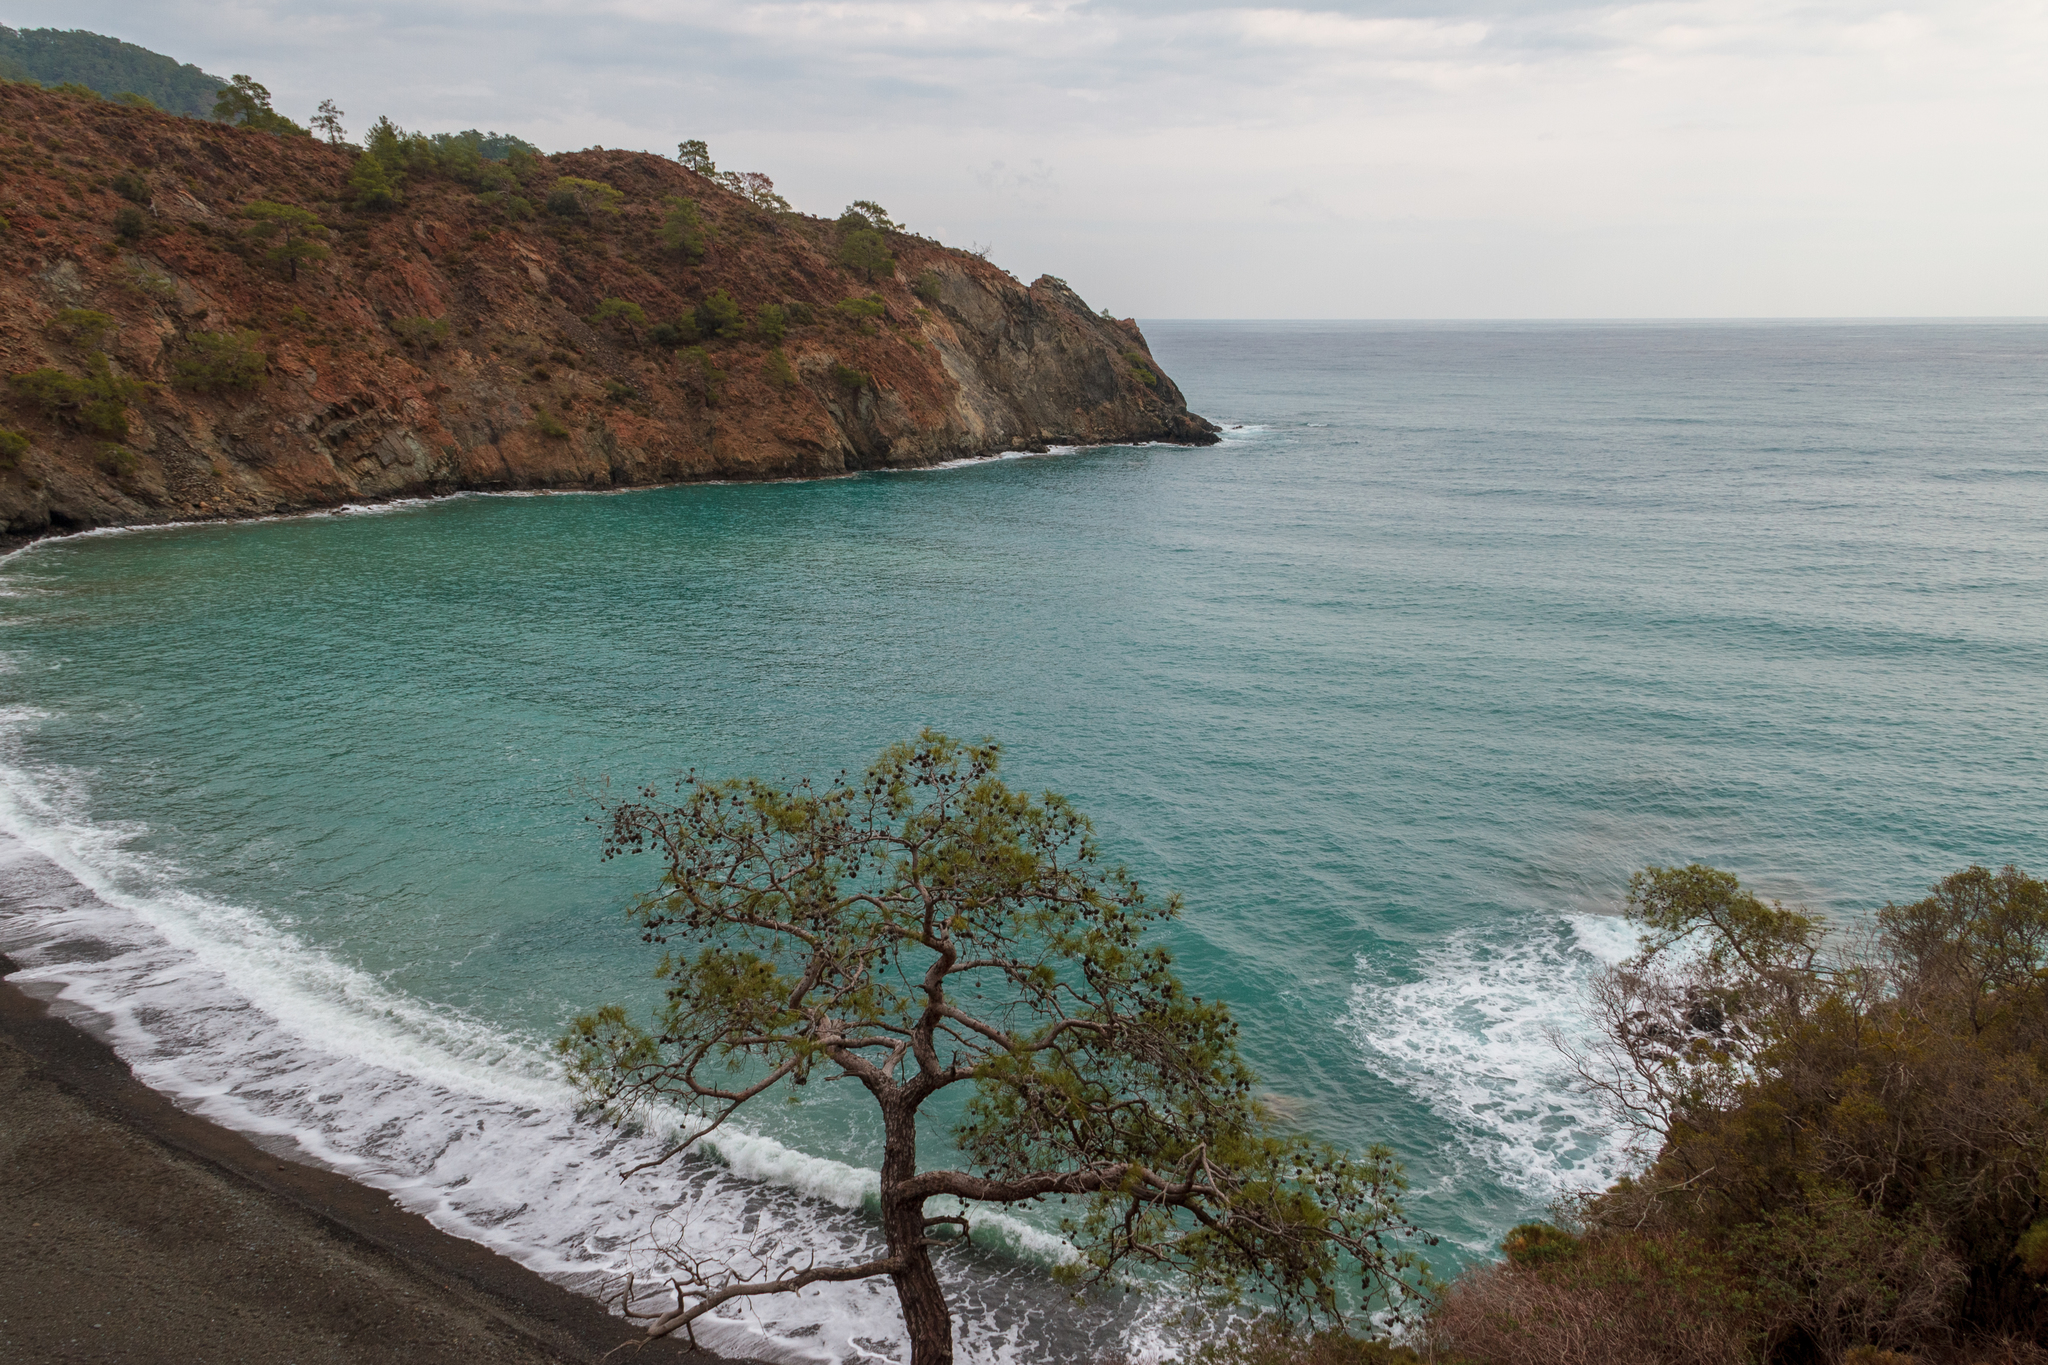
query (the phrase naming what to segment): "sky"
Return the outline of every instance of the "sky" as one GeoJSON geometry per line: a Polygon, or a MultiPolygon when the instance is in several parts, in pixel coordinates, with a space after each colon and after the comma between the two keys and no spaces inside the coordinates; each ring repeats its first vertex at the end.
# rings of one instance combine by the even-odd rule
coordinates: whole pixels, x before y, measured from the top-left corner
{"type": "Polygon", "coordinates": [[[8,0],[0,15],[9,26],[87,28],[167,53],[218,75],[253,74],[300,121],[332,98],[358,133],[380,114],[426,132],[476,127],[514,132],[552,152],[596,145],[673,154],[682,138],[704,138],[722,169],[765,171],[798,209],[832,216],[854,199],[876,199],[914,231],[988,254],[1022,279],[1060,275],[1093,305],[1144,318],[1528,318],[2048,316],[2048,1],[1895,5],[1848,0],[1727,0],[1586,6],[1543,0],[1369,0],[1290,7],[1123,0],[361,0],[8,0]]]}

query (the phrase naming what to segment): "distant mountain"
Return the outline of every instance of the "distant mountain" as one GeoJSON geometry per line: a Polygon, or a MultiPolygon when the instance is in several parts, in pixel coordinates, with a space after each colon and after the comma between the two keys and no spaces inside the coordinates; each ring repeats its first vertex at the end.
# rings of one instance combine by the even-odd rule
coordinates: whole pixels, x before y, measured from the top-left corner
{"type": "Polygon", "coordinates": [[[34,29],[15,30],[0,25],[0,79],[32,79],[49,86],[74,81],[110,98],[130,91],[146,97],[166,112],[203,117],[211,116],[216,92],[230,83],[192,65],[120,40],[80,30],[34,29]]]}

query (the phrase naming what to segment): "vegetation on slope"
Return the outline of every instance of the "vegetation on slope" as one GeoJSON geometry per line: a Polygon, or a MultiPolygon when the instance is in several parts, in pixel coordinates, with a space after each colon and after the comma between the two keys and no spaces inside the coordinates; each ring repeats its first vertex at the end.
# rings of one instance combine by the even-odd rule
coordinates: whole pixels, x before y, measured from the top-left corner
{"type": "Polygon", "coordinates": [[[79,84],[111,100],[126,94],[138,95],[165,112],[198,117],[211,117],[217,92],[231,83],[191,65],[121,40],[80,30],[34,29],[15,30],[0,25],[0,80],[33,80],[46,85],[79,84]]]}
{"type": "Polygon", "coordinates": [[[2041,1360],[2048,1326],[2048,887],[2014,869],[1964,868],[1911,905],[1886,905],[1869,937],[1852,936],[1806,911],[1760,900],[1725,873],[1698,866],[1648,869],[1633,880],[1628,912],[1643,931],[1641,952],[1605,975],[1595,992],[1603,1044],[1576,1058],[1583,1079],[1656,1147],[1646,1171],[1585,1202],[1555,1225],[1524,1225],[1507,1238],[1505,1261],[1453,1283],[1432,1327],[1440,1353],[1478,1362],[1834,1362],[2041,1360]]]}

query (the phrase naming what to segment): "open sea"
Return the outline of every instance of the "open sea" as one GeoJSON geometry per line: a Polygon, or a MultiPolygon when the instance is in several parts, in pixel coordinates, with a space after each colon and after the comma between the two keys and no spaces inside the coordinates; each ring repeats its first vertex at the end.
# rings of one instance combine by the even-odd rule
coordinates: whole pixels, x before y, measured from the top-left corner
{"type": "MultiPolygon", "coordinates": [[[[266,522],[75,536],[0,560],[0,943],[25,969],[15,980],[112,1039],[142,1078],[202,1113],[383,1188],[440,1224],[586,1289],[644,1257],[651,1232],[708,1247],[862,1247],[879,1136],[854,1092],[765,1106],[710,1159],[622,1182],[615,1172],[659,1141],[582,1122],[547,1045],[577,1010],[652,999],[649,955],[620,912],[656,875],[645,861],[600,862],[595,793],[680,773],[830,776],[925,726],[1003,741],[1012,782],[1067,792],[1094,818],[1109,855],[1189,906],[1170,939],[1195,990],[1233,1002],[1248,1053],[1286,1114],[1329,1139],[1396,1148],[1443,1275],[1563,1194],[1612,1181],[1633,1157],[1568,1081],[1550,1036],[1582,1032],[1585,979],[1632,944],[1616,913],[1628,874],[1647,863],[1703,859],[1851,925],[1969,862],[2048,868],[2048,325],[1150,323],[1154,352],[1226,438],[1215,448],[1097,448],[809,483],[695,486],[612,495],[476,496],[266,522]]],[[[1039,1362],[1161,1348],[1158,1309],[1068,1304],[1046,1281],[1060,1246],[1030,1210],[986,1217],[948,1269],[965,1360],[1039,1362]]],[[[904,1358],[892,1291],[882,1282],[759,1301],[698,1335],[725,1352],[816,1363],[904,1358]]]]}

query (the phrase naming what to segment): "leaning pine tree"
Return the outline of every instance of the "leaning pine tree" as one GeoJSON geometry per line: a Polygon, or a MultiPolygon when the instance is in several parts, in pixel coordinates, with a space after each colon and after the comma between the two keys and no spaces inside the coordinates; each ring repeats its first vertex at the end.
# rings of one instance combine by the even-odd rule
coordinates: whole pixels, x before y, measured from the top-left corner
{"type": "Polygon", "coordinates": [[[969,1206],[1067,1199],[1061,1230],[1079,1254],[1070,1272],[1099,1280],[1126,1263],[1183,1275],[1209,1292],[1261,1291],[1276,1308],[1311,1318],[1338,1316],[1341,1285],[1357,1275],[1365,1302],[1394,1294],[1414,1260],[1390,1241],[1413,1233],[1395,1201],[1403,1183],[1390,1152],[1376,1146],[1362,1158],[1276,1126],[1257,1097],[1227,1006],[1190,995],[1145,929],[1178,914],[1180,902],[1150,903],[1125,870],[1101,868],[1089,821],[1060,796],[1015,793],[997,779],[998,749],[929,733],[887,749],[861,780],[783,790],[757,781],[683,780],[677,806],[658,805],[655,790],[610,808],[606,856],[654,851],[667,865],[660,884],[634,911],[648,941],[662,945],[666,1000],[649,1032],[614,1005],[577,1019],[561,1045],[575,1077],[615,1118],[660,1101],[680,1105],[693,1122],[675,1157],[758,1097],[823,1076],[851,1077],[874,1098],[885,1140],[879,1191],[884,1254],[853,1265],[786,1264],[745,1275],[687,1267],[675,1279],[677,1306],[652,1316],[648,1335],[668,1335],[739,1296],[797,1291],[812,1283],[889,1276],[898,1294],[916,1365],[952,1360],[952,1318],[931,1258],[939,1231],[964,1230],[969,1206]],[[972,1087],[952,1135],[963,1169],[920,1168],[919,1108],[953,1086],[972,1087]],[[926,1213],[933,1199],[959,1200],[952,1215],[926,1213]]]}

